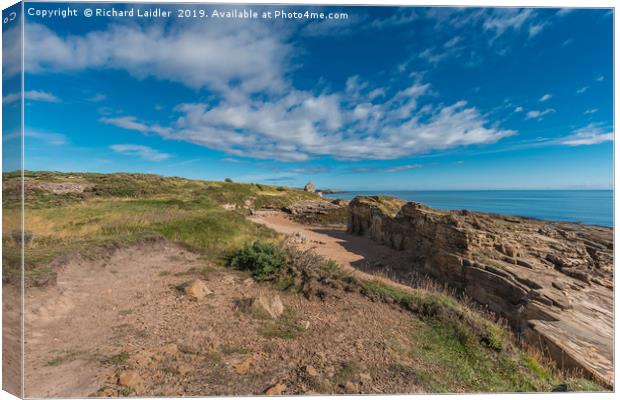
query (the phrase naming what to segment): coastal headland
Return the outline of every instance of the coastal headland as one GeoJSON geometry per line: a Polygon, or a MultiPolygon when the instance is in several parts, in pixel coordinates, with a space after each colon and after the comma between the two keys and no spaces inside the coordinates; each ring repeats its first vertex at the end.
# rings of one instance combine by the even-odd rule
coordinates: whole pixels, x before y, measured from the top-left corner
{"type": "MultiPolygon", "coordinates": [[[[216,181],[203,181],[143,174],[97,174],[24,171],[25,232],[19,232],[20,220],[11,210],[22,207],[20,174],[3,174],[3,288],[16,296],[20,286],[20,249],[23,236],[25,250],[25,386],[28,396],[208,395],[279,394],[355,394],[582,391],[609,390],[612,383],[612,229],[463,211],[437,211],[419,204],[386,197],[359,197],[352,200],[325,200],[316,192],[279,186],[216,181]]],[[[19,333],[8,327],[3,333],[6,343],[19,333]]],[[[11,303],[4,303],[5,315],[11,315],[11,303]]]]}

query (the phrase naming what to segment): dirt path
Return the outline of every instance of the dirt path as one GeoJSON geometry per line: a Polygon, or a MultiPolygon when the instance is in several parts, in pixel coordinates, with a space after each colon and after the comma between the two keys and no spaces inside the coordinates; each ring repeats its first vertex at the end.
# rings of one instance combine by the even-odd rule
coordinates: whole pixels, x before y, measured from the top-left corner
{"type": "Polygon", "coordinates": [[[63,267],[58,273],[57,285],[44,288],[31,288],[26,291],[25,393],[29,397],[49,397],[86,396],[99,389],[102,381],[115,370],[114,362],[105,361],[120,353],[128,333],[139,333],[144,324],[136,320],[135,315],[154,302],[159,302],[160,307],[168,306],[167,299],[160,296],[163,291],[168,291],[172,278],[164,279],[169,275],[182,272],[199,263],[195,256],[174,246],[164,245],[156,247],[146,246],[118,251],[107,261],[95,262],[84,260],[74,260],[63,267]]]}
{"type": "Polygon", "coordinates": [[[396,251],[386,246],[371,240],[365,237],[348,234],[344,226],[325,227],[304,225],[291,220],[285,213],[272,211],[257,211],[250,219],[255,222],[262,224],[280,233],[288,235],[298,235],[302,242],[298,246],[304,249],[312,248],[319,254],[335,261],[346,270],[363,278],[386,280],[382,277],[390,277],[390,283],[397,281],[409,284],[416,278],[411,270],[405,267],[410,264],[410,254],[405,251],[396,251]]]}
{"type": "MultiPolygon", "coordinates": [[[[159,396],[256,395],[277,384],[286,386],[285,394],[319,393],[413,393],[421,391],[415,370],[404,373],[399,363],[412,363],[390,349],[396,342],[408,349],[419,322],[397,307],[371,301],[357,293],[341,292],[338,297],[321,300],[278,291],[269,283],[257,283],[242,273],[214,265],[167,242],[117,250],[107,261],[73,260],[60,269],[56,286],[28,289],[26,299],[26,364],[25,391],[27,397],[67,397],[144,395],[159,396]],[[275,320],[258,317],[239,308],[242,299],[279,296],[284,306],[286,318],[275,320]],[[204,279],[212,294],[202,301],[196,301],[174,287],[197,278],[204,279]],[[129,387],[121,384],[119,374],[125,370],[139,375],[139,383],[129,387]]],[[[339,260],[354,263],[360,258],[351,254],[339,260]]]]}

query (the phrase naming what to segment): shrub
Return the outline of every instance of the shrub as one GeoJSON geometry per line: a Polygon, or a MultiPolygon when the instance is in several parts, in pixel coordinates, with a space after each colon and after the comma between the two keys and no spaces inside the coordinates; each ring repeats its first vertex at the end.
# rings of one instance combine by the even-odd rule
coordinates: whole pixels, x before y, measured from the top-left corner
{"type": "Polygon", "coordinates": [[[233,180],[230,178],[226,178],[225,177],[224,182],[230,183],[233,183],[233,180]]]}
{"type": "Polygon", "coordinates": [[[241,248],[235,251],[227,257],[227,264],[230,266],[240,270],[250,271],[256,280],[267,280],[273,277],[274,273],[287,264],[286,256],[283,250],[277,245],[270,243],[257,241],[252,244],[248,244],[241,248]]]}

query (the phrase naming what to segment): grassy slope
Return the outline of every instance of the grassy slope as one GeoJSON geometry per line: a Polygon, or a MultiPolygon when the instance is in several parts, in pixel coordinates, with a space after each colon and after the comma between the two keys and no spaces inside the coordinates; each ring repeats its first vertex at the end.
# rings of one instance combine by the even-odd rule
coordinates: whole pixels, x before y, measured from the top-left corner
{"type": "MultiPolygon", "coordinates": [[[[29,278],[38,278],[52,272],[48,263],[61,255],[78,253],[84,257],[98,257],[109,252],[110,246],[122,246],[159,237],[178,242],[216,261],[224,254],[246,243],[260,239],[275,240],[275,233],[246,219],[247,208],[280,207],[297,200],[319,198],[315,195],[297,190],[273,186],[199,181],[138,174],[75,174],[28,172],[26,190],[26,230],[33,235],[26,248],[26,273],[29,278]],[[89,188],[83,193],[53,194],[36,186],[43,182],[82,184],[89,188]],[[225,210],[224,204],[237,206],[237,210],[225,210]]],[[[368,297],[398,304],[412,313],[412,346],[405,347],[395,342],[392,350],[403,355],[403,373],[412,372],[429,391],[547,391],[562,379],[558,374],[516,348],[503,329],[447,296],[418,289],[407,292],[373,282],[362,282],[360,292],[368,297]]],[[[3,179],[3,206],[6,210],[3,219],[3,272],[6,278],[19,268],[19,248],[10,232],[19,226],[12,209],[19,207],[18,176],[4,174],[3,179]]],[[[598,386],[583,380],[570,380],[571,387],[578,390],[599,390],[598,386]]]]}
{"type": "MultiPolygon", "coordinates": [[[[243,215],[249,211],[243,207],[248,200],[252,208],[277,207],[302,199],[319,198],[315,194],[272,186],[218,182],[194,181],[181,178],[165,178],[154,175],[130,174],[73,174],[38,172],[27,172],[25,226],[34,238],[27,242],[25,263],[27,276],[37,276],[48,272],[47,264],[59,255],[77,252],[85,257],[98,255],[110,246],[125,245],[158,236],[181,243],[196,251],[215,257],[247,241],[276,237],[270,230],[247,221],[243,215]],[[51,183],[82,185],[88,187],[85,192],[55,194],[37,187],[38,183],[51,183]],[[240,211],[226,211],[222,204],[236,205],[240,211]]],[[[20,226],[17,215],[9,210],[19,207],[19,176],[4,174],[3,179],[3,206],[5,210],[3,221],[3,261],[5,276],[19,266],[18,244],[9,234],[20,226]]]]}

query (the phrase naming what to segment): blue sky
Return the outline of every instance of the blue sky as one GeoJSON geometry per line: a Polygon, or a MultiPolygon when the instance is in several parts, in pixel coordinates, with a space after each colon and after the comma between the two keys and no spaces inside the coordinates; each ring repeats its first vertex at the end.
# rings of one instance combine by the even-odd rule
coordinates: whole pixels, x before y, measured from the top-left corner
{"type": "MultiPolygon", "coordinates": [[[[348,12],[348,20],[280,20],[83,18],[83,6],[78,6],[80,17],[64,19],[26,16],[25,68],[26,126],[26,169],[107,172],[123,171],[148,172],[202,179],[220,179],[298,186],[311,179],[320,188],[347,189],[511,189],[612,188],[613,171],[613,16],[609,10],[339,7],[319,9],[328,12],[348,12]]],[[[26,8],[62,8],[61,4],[30,3],[26,8]]],[[[260,13],[282,7],[247,5],[260,13]]],[[[201,6],[209,13],[224,6],[201,6]]],[[[14,98],[5,89],[4,102],[14,98]]],[[[308,7],[285,7],[291,11],[308,7]]]]}

